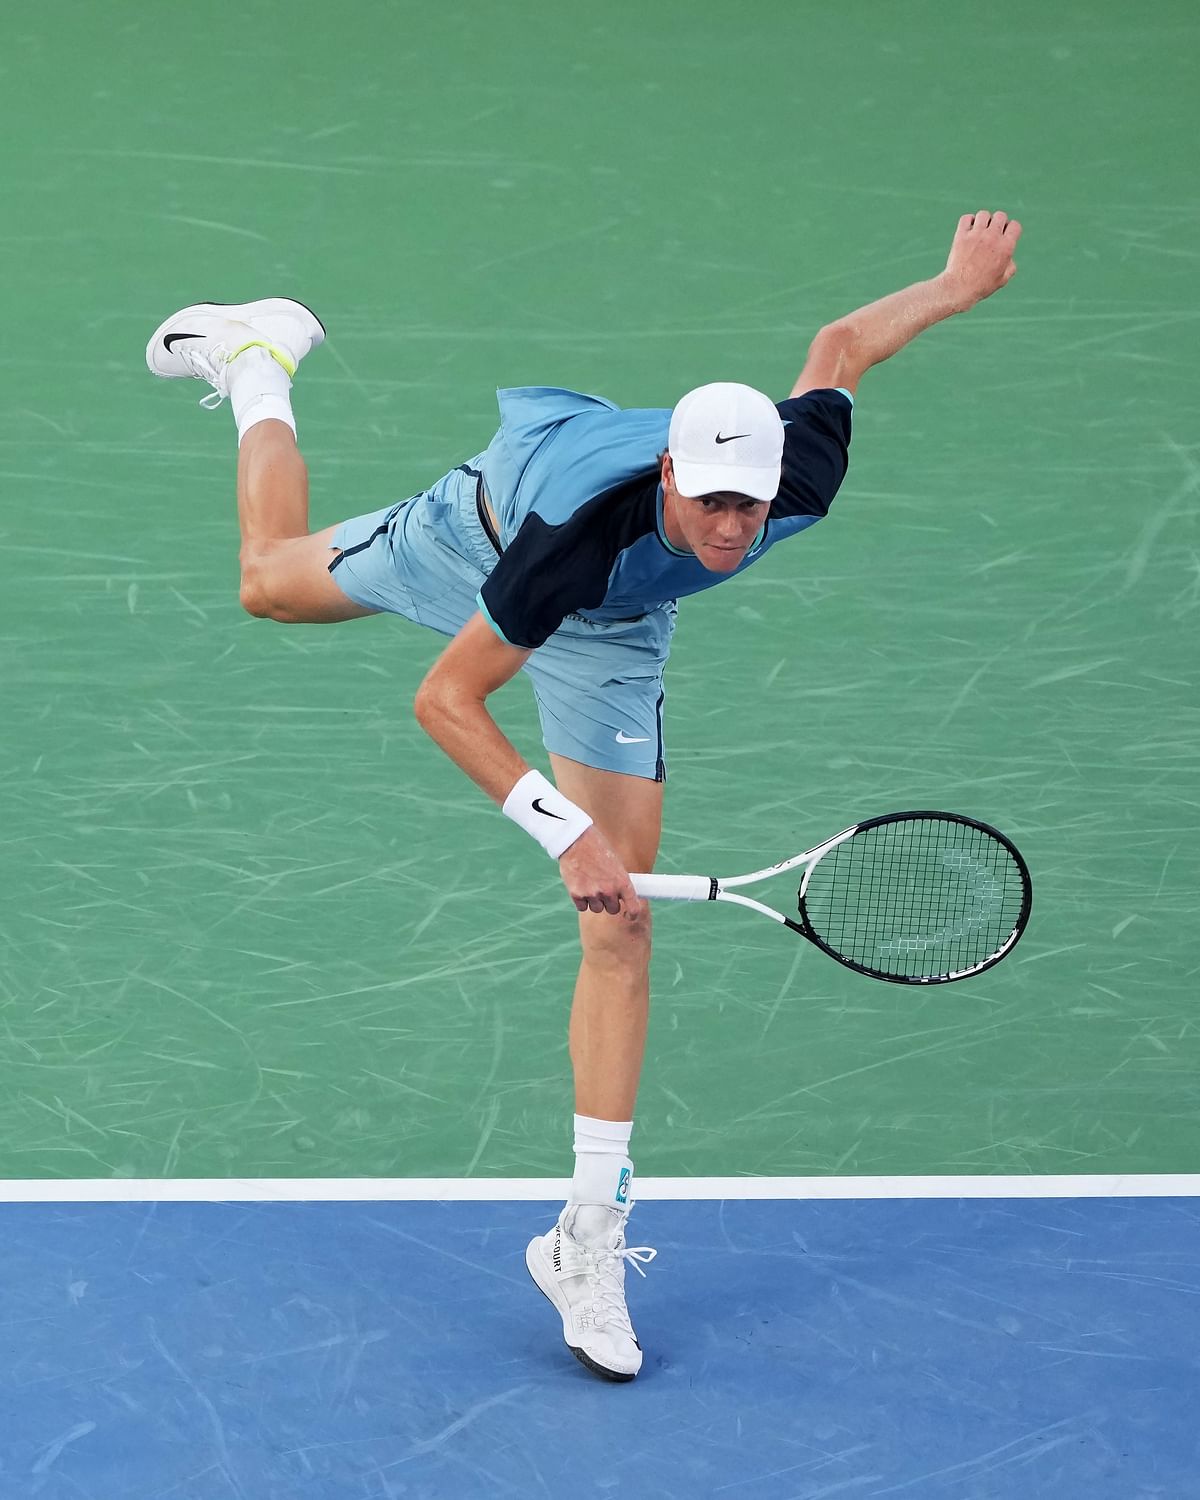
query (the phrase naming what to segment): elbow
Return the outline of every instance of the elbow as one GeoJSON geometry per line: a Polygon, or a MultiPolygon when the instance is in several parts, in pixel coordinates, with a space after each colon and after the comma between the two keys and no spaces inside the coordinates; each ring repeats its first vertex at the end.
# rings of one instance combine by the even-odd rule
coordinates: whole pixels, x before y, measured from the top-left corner
{"type": "Polygon", "coordinates": [[[425,732],[436,740],[438,738],[437,727],[445,721],[446,707],[443,695],[435,676],[435,671],[431,671],[420,684],[414,699],[414,713],[418,723],[425,732]]]}
{"type": "Polygon", "coordinates": [[[835,365],[849,370],[853,368],[860,343],[858,330],[848,317],[826,325],[819,330],[810,347],[810,354],[816,353],[835,365]]]}
{"type": "Polygon", "coordinates": [[[483,705],[483,699],[471,687],[460,682],[454,673],[443,669],[442,663],[435,663],[417,690],[413,702],[415,718],[425,733],[443,748],[457,737],[470,732],[475,722],[475,710],[483,705]]]}
{"type": "Polygon", "coordinates": [[[864,371],[871,362],[864,353],[859,331],[850,319],[842,319],[821,328],[810,345],[806,363],[796,390],[804,391],[816,388],[843,388],[853,392],[864,371]]]}

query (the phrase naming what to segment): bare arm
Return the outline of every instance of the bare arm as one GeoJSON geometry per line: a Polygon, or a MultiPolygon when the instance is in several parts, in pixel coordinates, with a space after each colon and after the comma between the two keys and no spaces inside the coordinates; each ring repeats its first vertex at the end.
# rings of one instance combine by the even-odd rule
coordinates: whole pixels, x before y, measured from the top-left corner
{"type": "Polygon", "coordinates": [[[498,638],[481,614],[474,615],[441,654],[419,688],[414,705],[417,720],[444,752],[495,802],[502,805],[513,785],[530,769],[487,710],[486,698],[512,678],[531,654],[498,638]]]}
{"type": "MultiPolygon", "coordinates": [[[[501,640],[481,613],[474,615],[441,654],[418,690],[414,704],[417,720],[443,751],[499,806],[530,767],[497,725],[486,705],[486,699],[517,673],[531,653],[501,640]]],[[[595,826],[586,830],[559,858],[560,873],[577,909],[637,916],[642,907],[623,864],[595,826]]]]}
{"type": "Polygon", "coordinates": [[[821,329],[810,347],[806,363],[790,395],[794,397],[813,389],[841,387],[854,392],[863,372],[893,355],[932,324],[971,308],[1006,284],[1017,271],[1013,255],[1023,227],[1003,213],[981,212],[960,217],[945,269],[933,279],[919,282],[853,312],[821,329]]]}

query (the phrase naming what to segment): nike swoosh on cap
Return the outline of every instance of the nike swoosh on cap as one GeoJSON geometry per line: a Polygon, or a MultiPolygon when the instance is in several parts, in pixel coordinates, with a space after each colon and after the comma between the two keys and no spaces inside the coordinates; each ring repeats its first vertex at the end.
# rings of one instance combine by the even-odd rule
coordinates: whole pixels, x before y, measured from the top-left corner
{"type": "Polygon", "coordinates": [[[719,432],[714,440],[719,445],[732,441],[742,439],[750,436],[750,434],[737,434],[726,436],[722,436],[719,432]]]}

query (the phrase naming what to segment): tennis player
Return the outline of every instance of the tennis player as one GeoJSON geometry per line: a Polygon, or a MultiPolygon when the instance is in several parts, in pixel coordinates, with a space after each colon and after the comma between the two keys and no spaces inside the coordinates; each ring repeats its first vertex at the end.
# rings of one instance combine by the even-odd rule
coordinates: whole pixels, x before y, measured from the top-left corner
{"type": "Polygon", "coordinates": [[[632,1380],[643,1362],[624,1298],[625,1262],[640,1270],[655,1251],[625,1243],[634,1167],[629,1152],[649,1004],[650,917],[627,872],[652,870],[658,848],[665,774],[663,680],[678,600],[732,578],[825,515],[846,473],[854,394],[861,376],[933,324],[972,307],[1011,279],[1021,226],[1003,213],[980,212],[960,218],[944,271],[822,327],[788,399],[777,404],[750,387],[720,382],[691,391],[671,410],[622,410],[599,398],[542,386],[499,392],[500,427],[488,448],[408,500],[311,534],[306,469],[297,448],[289,390],[298,365],[326,334],[313,312],[290,299],[190,306],[163,322],[148,344],[147,363],[157,376],[199,378],[214,387],[201,405],[230,400],[239,437],[237,495],[241,534],[241,601],[250,614],[285,622],[335,622],[376,613],[396,613],[452,638],[418,690],[415,707],[420,724],[467,775],[554,859],[580,918],[582,956],[568,1028],[575,1087],[575,1167],[570,1199],[549,1232],[530,1241],[526,1260],[534,1280],[561,1315],[565,1342],[584,1364],[609,1380],[632,1380]],[[553,783],[504,736],[488,709],[488,698],[520,671],[532,681],[553,783]]]}

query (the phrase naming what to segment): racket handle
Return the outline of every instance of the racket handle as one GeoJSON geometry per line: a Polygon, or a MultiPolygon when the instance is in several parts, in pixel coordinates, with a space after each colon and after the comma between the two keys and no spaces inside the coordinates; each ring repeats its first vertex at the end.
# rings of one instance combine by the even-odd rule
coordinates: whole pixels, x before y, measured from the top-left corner
{"type": "Polygon", "coordinates": [[[635,890],[639,896],[660,899],[706,901],[714,897],[717,886],[716,881],[709,877],[685,875],[650,874],[634,874],[630,877],[635,890]]]}

